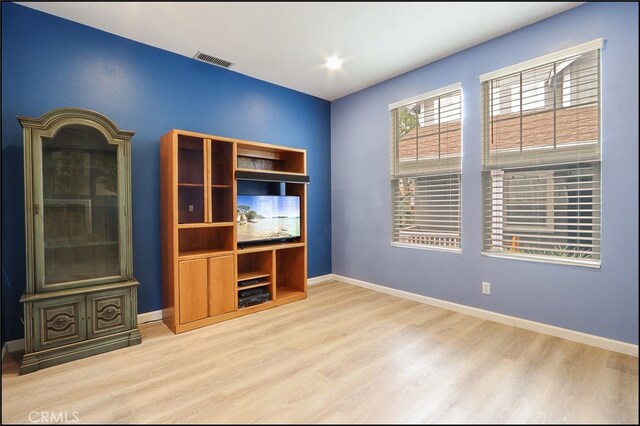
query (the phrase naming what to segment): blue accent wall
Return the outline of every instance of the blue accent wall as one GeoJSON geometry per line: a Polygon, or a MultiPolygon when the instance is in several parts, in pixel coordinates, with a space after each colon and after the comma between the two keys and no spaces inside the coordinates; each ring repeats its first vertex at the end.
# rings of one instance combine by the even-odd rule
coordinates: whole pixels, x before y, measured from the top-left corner
{"type": "Polygon", "coordinates": [[[335,101],[331,105],[332,221],[333,273],[414,293],[634,344],[638,342],[638,3],[588,3],[522,29],[463,51],[335,101]],[[481,256],[481,96],[479,75],[601,37],[607,40],[602,55],[602,264],[600,269],[481,256]],[[461,254],[390,246],[390,134],[388,104],[457,82],[463,83],[462,238],[461,254]],[[491,296],[481,295],[481,281],[491,281],[491,296]]]}
{"type": "Polygon", "coordinates": [[[306,149],[311,183],[308,188],[308,276],[312,277],[331,273],[330,125],[330,102],[187,58],[11,3],[2,2],[2,341],[20,338],[23,334],[19,299],[25,288],[25,246],[22,130],[15,116],[37,117],[54,108],[75,107],[90,109],[106,115],[122,129],[135,131],[132,146],[132,179],[134,274],[139,283],[139,313],[161,309],[159,158],[159,138],[169,130],[175,128],[306,149]]]}

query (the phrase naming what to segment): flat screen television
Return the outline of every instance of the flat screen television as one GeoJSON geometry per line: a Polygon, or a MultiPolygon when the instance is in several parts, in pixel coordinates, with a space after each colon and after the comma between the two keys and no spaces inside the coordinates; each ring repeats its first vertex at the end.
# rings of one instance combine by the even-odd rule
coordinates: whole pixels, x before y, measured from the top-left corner
{"type": "Polygon", "coordinates": [[[279,241],[289,241],[297,239],[301,236],[300,227],[300,196],[262,195],[237,195],[237,240],[239,244],[279,241]]]}

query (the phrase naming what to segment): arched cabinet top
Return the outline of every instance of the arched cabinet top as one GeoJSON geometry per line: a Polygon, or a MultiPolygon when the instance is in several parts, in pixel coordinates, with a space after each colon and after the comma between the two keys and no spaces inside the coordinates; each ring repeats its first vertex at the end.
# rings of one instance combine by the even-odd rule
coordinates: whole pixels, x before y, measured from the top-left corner
{"type": "Polygon", "coordinates": [[[49,111],[38,118],[26,117],[21,116],[17,118],[20,124],[24,128],[29,128],[43,131],[53,137],[61,127],[72,124],[84,124],[96,128],[105,134],[105,136],[115,139],[129,140],[133,137],[134,132],[120,129],[115,123],[105,116],[97,112],[85,109],[77,108],[60,108],[49,111]]]}

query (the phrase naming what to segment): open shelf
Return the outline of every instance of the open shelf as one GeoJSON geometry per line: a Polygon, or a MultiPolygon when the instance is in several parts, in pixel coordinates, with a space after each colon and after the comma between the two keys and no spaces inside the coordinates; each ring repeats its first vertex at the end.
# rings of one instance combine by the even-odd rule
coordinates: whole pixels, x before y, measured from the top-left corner
{"type": "Polygon", "coordinates": [[[265,309],[275,304],[274,303],[274,302],[275,301],[272,300],[258,304],[246,307],[240,307],[239,306],[238,311],[247,312],[253,312],[265,309]]]}
{"type": "Polygon", "coordinates": [[[193,223],[179,224],[178,227],[179,229],[196,228],[223,227],[231,227],[234,225],[233,222],[210,222],[206,223],[193,223]]]}
{"type": "Polygon", "coordinates": [[[292,148],[276,147],[272,145],[262,144],[256,144],[238,143],[237,148],[237,168],[243,170],[257,170],[275,172],[294,173],[305,174],[305,151],[292,148]]]}
{"type": "Polygon", "coordinates": [[[304,294],[304,291],[296,289],[289,287],[277,286],[277,300],[298,296],[304,294]]]}
{"type": "Polygon", "coordinates": [[[233,251],[223,250],[201,249],[197,250],[187,250],[179,252],[179,260],[186,260],[198,258],[202,258],[214,256],[233,255],[233,251]]]}
{"type": "Polygon", "coordinates": [[[274,300],[274,286],[272,281],[273,267],[273,252],[269,251],[258,252],[238,254],[237,259],[237,266],[238,270],[237,275],[238,284],[243,281],[259,279],[259,282],[251,285],[241,287],[238,285],[236,290],[240,291],[258,287],[263,287],[269,294],[270,299],[274,300]]]}
{"type": "Polygon", "coordinates": [[[281,249],[299,247],[304,247],[305,243],[301,242],[282,242],[280,243],[274,243],[250,245],[243,247],[238,247],[238,254],[266,251],[278,250],[281,249]]]}
{"type": "Polygon", "coordinates": [[[261,281],[260,283],[245,286],[239,287],[241,286],[238,286],[238,290],[244,290],[261,287],[268,286],[271,284],[271,281],[261,281]]]}
{"type": "Polygon", "coordinates": [[[246,272],[238,273],[238,282],[252,279],[256,279],[266,277],[270,277],[271,273],[269,272],[257,271],[250,271],[246,272]]]}
{"type": "Polygon", "coordinates": [[[178,228],[178,233],[179,257],[192,256],[203,253],[220,254],[228,252],[233,253],[233,227],[218,227],[214,226],[212,227],[178,228]]]}
{"type": "Polygon", "coordinates": [[[235,176],[237,180],[250,180],[255,181],[278,182],[305,183],[310,183],[310,177],[301,173],[269,171],[238,168],[235,176]]]}
{"type": "Polygon", "coordinates": [[[306,292],[306,267],[304,246],[284,249],[276,250],[276,300],[287,297],[289,297],[306,292]]]}

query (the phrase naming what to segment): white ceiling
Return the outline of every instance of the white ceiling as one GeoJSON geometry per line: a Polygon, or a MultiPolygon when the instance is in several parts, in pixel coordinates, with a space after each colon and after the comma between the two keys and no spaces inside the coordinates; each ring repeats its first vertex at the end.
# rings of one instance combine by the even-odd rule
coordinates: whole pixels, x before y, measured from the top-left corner
{"type": "Polygon", "coordinates": [[[278,2],[254,3],[240,2],[18,2],[23,5],[191,58],[199,51],[233,62],[231,70],[331,101],[501,35],[577,6],[585,2],[394,2],[334,2],[330,3],[278,2]],[[324,64],[327,58],[335,54],[344,60],[343,68],[335,71],[328,70],[324,64]]]}

